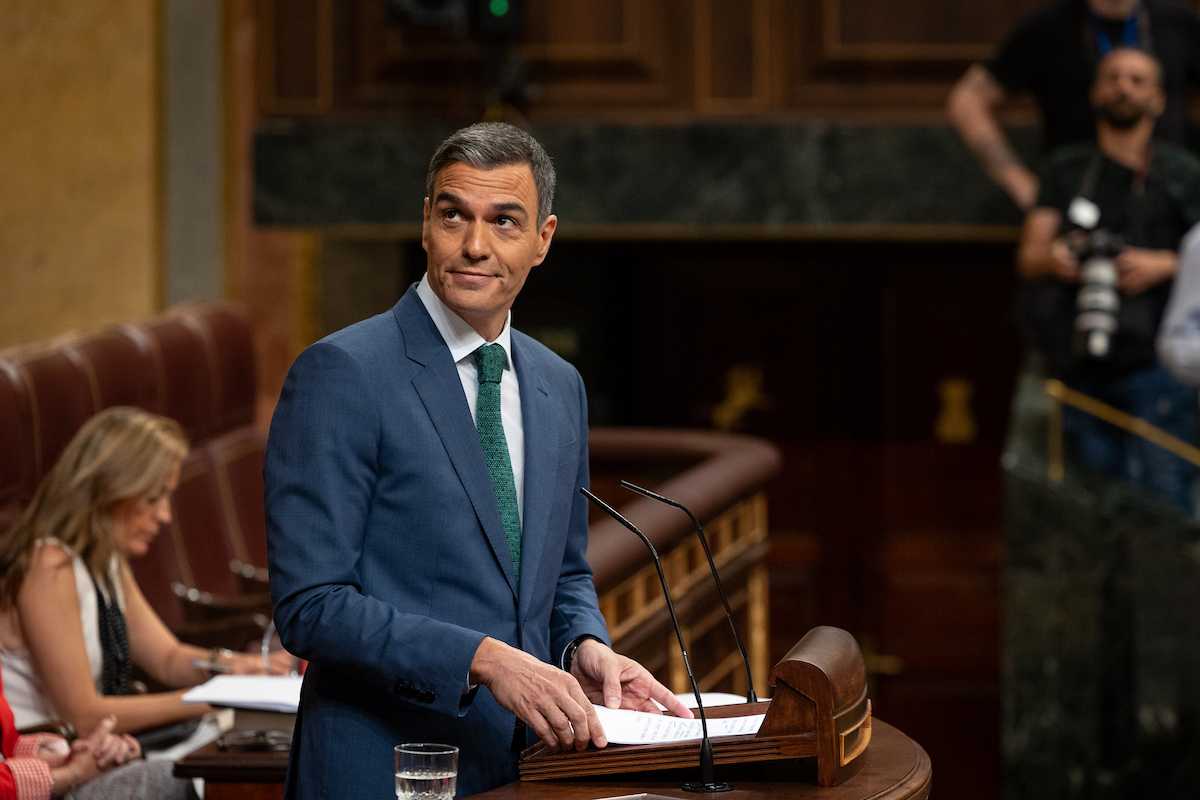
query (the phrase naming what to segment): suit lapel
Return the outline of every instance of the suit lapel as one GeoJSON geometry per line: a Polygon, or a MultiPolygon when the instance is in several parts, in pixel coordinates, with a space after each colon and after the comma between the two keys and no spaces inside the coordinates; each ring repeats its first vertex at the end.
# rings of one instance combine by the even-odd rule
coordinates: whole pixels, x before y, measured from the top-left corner
{"type": "Polygon", "coordinates": [[[479,443],[478,434],[463,395],[463,387],[450,353],[414,289],[410,289],[397,305],[394,312],[403,334],[406,353],[410,359],[425,367],[414,376],[412,382],[442,442],[467,495],[510,589],[516,594],[516,586],[510,557],[495,497],[479,443]]]}
{"type": "Polygon", "coordinates": [[[524,440],[524,489],[521,581],[518,618],[523,620],[532,601],[548,534],[548,519],[557,480],[560,419],[543,378],[514,332],[512,343],[515,365],[520,386],[524,440]]]}

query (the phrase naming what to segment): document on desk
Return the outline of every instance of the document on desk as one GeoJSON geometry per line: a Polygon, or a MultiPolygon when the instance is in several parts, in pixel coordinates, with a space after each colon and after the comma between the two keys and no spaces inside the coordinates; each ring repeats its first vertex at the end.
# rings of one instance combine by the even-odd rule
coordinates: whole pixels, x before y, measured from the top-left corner
{"type": "Polygon", "coordinates": [[[182,700],[187,703],[207,703],[219,706],[285,713],[296,713],[298,707],[302,677],[296,676],[230,675],[219,675],[185,693],[182,700]]]}
{"type": "MultiPolygon", "coordinates": [[[[686,719],[664,715],[621,709],[609,709],[603,706],[595,705],[596,712],[608,742],[616,744],[633,744],[666,743],[701,739],[703,735],[700,718],[686,719]]],[[[708,720],[709,737],[756,734],[766,714],[752,715],[708,720]]]]}

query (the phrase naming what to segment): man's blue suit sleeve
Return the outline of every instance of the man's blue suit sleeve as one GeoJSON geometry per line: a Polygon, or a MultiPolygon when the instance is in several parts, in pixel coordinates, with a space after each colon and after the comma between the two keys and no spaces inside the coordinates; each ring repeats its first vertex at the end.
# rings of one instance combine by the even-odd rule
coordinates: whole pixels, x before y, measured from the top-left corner
{"type": "Polygon", "coordinates": [[[350,670],[393,691],[398,698],[424,709],[455,715],[465,713],[466,676],[483,633],[414,613],[407,613],[362,592],[359,567],[372,497],[376,487],[381,413],[362,366],[351,355],[332,343],[318,343],[304,352],[290,369],[271,425],[265,467],[270,578],[275,620],[284,646],[299,657],[350,670]]]}
{"type": "Polygon", "coordinates": [[[611,641],[603,617],[600,613],[592,573],[586,557],[588,509],[586,499],[577,489],[590,486],[588,439],[587,400],[582,378],[575,372],[577,390],[578,416],[579,467],[573,494],[567,540],[551,618],[551,653],[556,662],[570,643],[580,636],[590,635],[611,646],[611,641]]]}

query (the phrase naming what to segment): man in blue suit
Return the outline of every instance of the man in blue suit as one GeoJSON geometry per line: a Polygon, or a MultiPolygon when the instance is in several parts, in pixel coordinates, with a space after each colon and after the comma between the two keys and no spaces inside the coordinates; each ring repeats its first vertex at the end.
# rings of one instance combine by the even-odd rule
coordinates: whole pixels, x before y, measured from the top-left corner
{"type": "Polygon", "coordinates": [[[278,629],[286,649],[309,661],[293,740],[286,792],[289,798],[384,797],[393,791],[392,746],[407,741],[442,742],[460,747],[458,792],[469,795],[513,780],[527,729],[551,747],[579,749],[607,744],[591,703],[653,711],[655,699],[683,717],[691,713],[640,665],[612,651],[585,557],[587,510],[577,488],[588,483],[586,397],[579,373],[549,350],[510,327],[510,309],[532,268],[545,260],[555,230],[553,166],[536,139],[509,125],[483,122],[452,134],[434,153],[427,176],[422,235],[427,274],[389,311],[328,336],[303,352],[289,371],[271,427],[265,468],[271,586],[278,629]]]}

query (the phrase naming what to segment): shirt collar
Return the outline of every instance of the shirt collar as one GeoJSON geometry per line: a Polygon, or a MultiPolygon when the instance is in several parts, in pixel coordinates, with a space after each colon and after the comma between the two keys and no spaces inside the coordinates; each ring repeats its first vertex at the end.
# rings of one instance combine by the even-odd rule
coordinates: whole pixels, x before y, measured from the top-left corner
{"type": "MultiPolygon", "coordinates": [[[[418,295],[451,353],[452,359],[456,364],[470,356],[481,346],[489,343],[464,320],[441,300],[430,286],[427,277],[423,275],[416,288],[418,295]]],[[[504,327],[493,343],[502,345],[507,358],[507,368],[511,369],[513,364],[511,346],[511,310],[507,315],[504,327]]]]}

